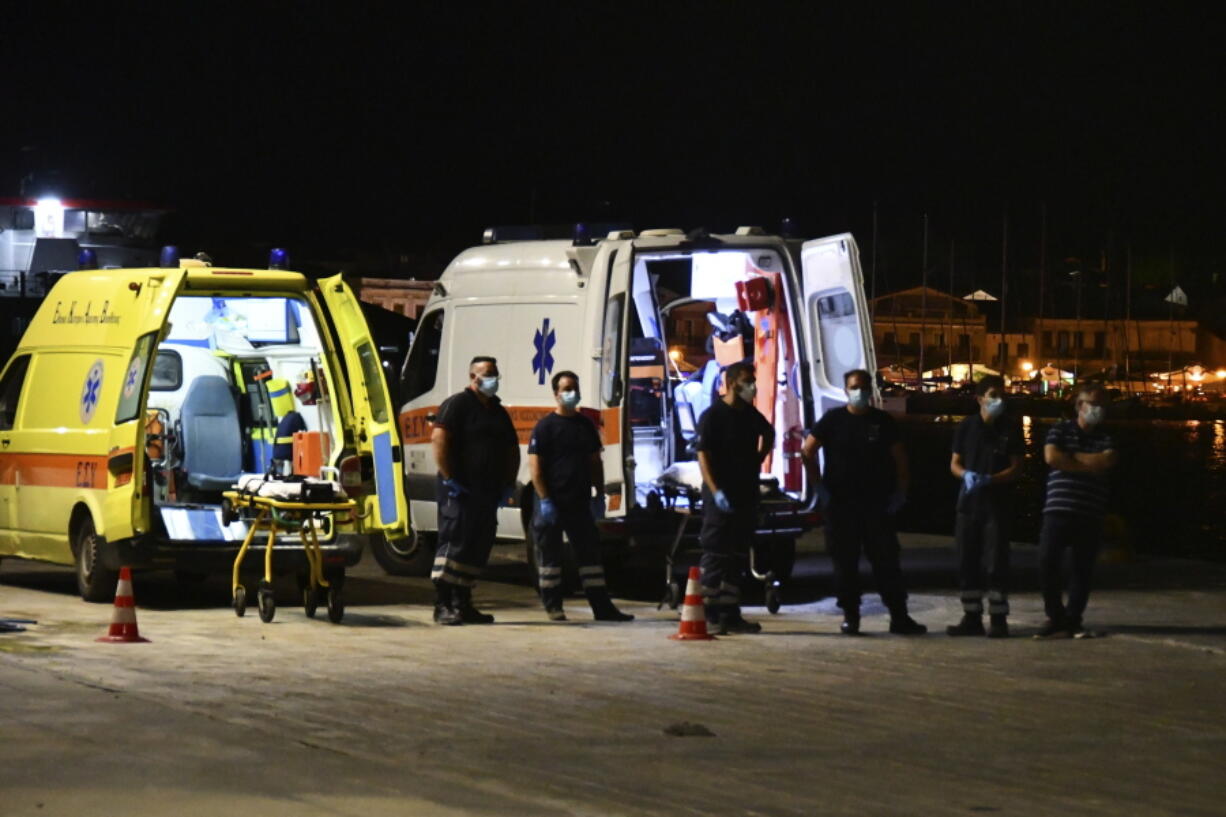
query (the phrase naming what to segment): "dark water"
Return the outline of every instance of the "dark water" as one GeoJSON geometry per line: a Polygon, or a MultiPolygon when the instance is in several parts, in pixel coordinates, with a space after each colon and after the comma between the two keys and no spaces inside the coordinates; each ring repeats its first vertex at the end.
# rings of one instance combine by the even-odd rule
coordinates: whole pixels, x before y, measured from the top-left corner
{"type": "MultiPolygon", "coordinates": [[[[1226,421],[1191,421],[1120,421],[1108,423],[1108,431],[1115,440],[1122,459],[1111,479],[1112,493],[1107,530],[1108,540],[1143,554],[1194,557],[1226,561],[1226,421]]],[[[937,422],[933,417],[908,416],[900,423],[911,458],[913,495],[899,522],[902,530],[952,535],[954,506],[959,483],[949,474],[950,447],[959,416],[948,422],[937,422]]],[[[1037,542],[1047,468],[1042,459],[1043,440],[1055,419],[1023,418],[1026,447],[1025,478],[1019,485],[1014,540],[1037,542]]]]}

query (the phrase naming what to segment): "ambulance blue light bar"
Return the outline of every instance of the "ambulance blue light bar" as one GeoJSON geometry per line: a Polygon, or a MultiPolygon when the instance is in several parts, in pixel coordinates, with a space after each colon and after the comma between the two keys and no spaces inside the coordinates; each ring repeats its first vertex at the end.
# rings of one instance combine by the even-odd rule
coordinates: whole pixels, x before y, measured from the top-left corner
{"type": "Polygon", "coordinates": [[[284,270],[289,268],[290,264],[290,258],[288,250],[281,248],[272,248],[269,253],[268,269],[273,270],[284,270]]]}
{"type": "Polygon", "coordinates": [[[161,248],[159,259],[159,266],[162,268],[178,268],[179,264],[179,250],[177,246],[171,245],[167,245],[161,248]]]}
{"type": "Polygon", "coordinates": [[[82,270],[88,270],[97,269],[98,265],[96,251],[90,248],[82,248],[79,252],[77,258],[78,268],[82,270]]]}

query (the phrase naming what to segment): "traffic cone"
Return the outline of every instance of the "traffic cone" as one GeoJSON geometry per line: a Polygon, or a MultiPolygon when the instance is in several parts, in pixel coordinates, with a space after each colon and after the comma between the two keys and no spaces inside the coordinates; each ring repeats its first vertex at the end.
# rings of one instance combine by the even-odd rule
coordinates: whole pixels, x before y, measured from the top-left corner
{"type": "Polygon", "coordinates": [[[692,566],[689,571],[686,590],[678,633],[668,637],[674,640],[715,640],[714,636],[707,633],[706,621],[700,587],[700,569],[692,566]]]}
{"type": "Polygon", "coordinates": [[[97,638],[97,642],[120,643],[134,643],[149,642],[149,640],[140,636],[137,623],[130,567],[121,567],[114,603],[112,618],[107,635],[97,638]]]}

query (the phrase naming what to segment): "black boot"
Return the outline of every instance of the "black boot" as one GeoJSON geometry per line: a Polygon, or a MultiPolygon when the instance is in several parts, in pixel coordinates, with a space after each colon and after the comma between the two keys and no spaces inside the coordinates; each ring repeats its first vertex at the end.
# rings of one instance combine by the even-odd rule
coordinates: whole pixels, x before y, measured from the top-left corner
{"type": "Polygon", "coordinates": [[[840,626],[841,632],[845,635],[853,636],[860,634],[860,613],[858,608],[853,610],[849,609],[844,611],[844,619],[840,626]]]}
{"type": "Polygon", "coordinates": [[[453,586],[449,583],[442,581],[435,581],[436,597],[433,615],[433,620],[440,625],[451,626],[459,625],[463,623],[462,619],[453,604],[453,586]]]}
{"type": "Polygon", "coordinates": [[[911,636],[927,634],[927,627],[913,619],[911,616],[904,611],[892,616],[889,627],[889,633],[911,636]]]}
{"type": "Polygon", "coordinates": [[[982,614],[968,613],[965,612],[960,622],[955,625],[950,625],[946,627],[947,635],[956,637],[963,636],[983,636],[985,632],[982,619],[982,614]]]}
{"type": "Polygon", "coordinates": [[[759,623],[745,620],[738,608],[733,607],[726,610],[720,617],[719,634],[755,634],[761,632],[762,627],[759,623]]]}
{"type": "Polygon", "coordinates": [[[626,622],[634,620],[634,616],[620,611],[615,605],[604,588],[595,588],[584,590],[596,621],[626,622]]]}
{"type": "Polygon", "coordinates": [[[1003,614],[994,614],[990,616],[989,630],[987,634],[989,638],[1007,638],[1009,635],[1009,630],[1007,622],[1007,616],[1003,614]]]}
{"type": "Polygon", "coordinates": [[[454,590],[454,607],[463,624],[492,624],[495,620],[493,615],[483,613],[475,608],[472,603],[472,588],[457,586],[454,590]]]}

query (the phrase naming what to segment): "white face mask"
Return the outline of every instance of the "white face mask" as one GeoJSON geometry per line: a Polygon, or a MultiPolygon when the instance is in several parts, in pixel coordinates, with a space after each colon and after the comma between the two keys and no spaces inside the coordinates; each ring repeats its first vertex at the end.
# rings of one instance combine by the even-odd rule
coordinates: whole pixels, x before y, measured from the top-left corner
{"type": "Polygon", "coordinates": [[[559,393],[559,402],[562,407],[568,409],[572,409],[578,406],[581,397],[577,391],[563,391],[559,393]]]}
{"type": "Polygon", "coordinates": [[[1105,410],[1103,406],[1086,405],[1081,408],[1080,412],[1080,416],[1086,425],[1093,427],[1099,424],[1104,418],[1105,414],[1105,410]]]}
{"type": "Polygon", "coordinates": [[[1000,416],[1004,410],[1004,401],[1000,398],[989,398],[984,401],[983,406],[984,410],[988,417],[993,419],[1000,416]]]}
{"type": "Polygon", "coordinates": [[[849,404],[857,408],[863,408],[868,406],[869,398],[866,389],[848,389],[847,392],[849,404]]]}
{"type": "Polygon", "coordinates": [[[480,377],[478,387],[481,392],[488,397],[492,397],[498,392],[500,380],[500,376],[491,376],[489,377],[480,377]]]}
{"type": "Polygon", "coordinates": [[[740,385],[736,391],[741,400],[747,403],[753,403],[757,393],[757,388],[756,383],[751,382],[740,385]]]}

